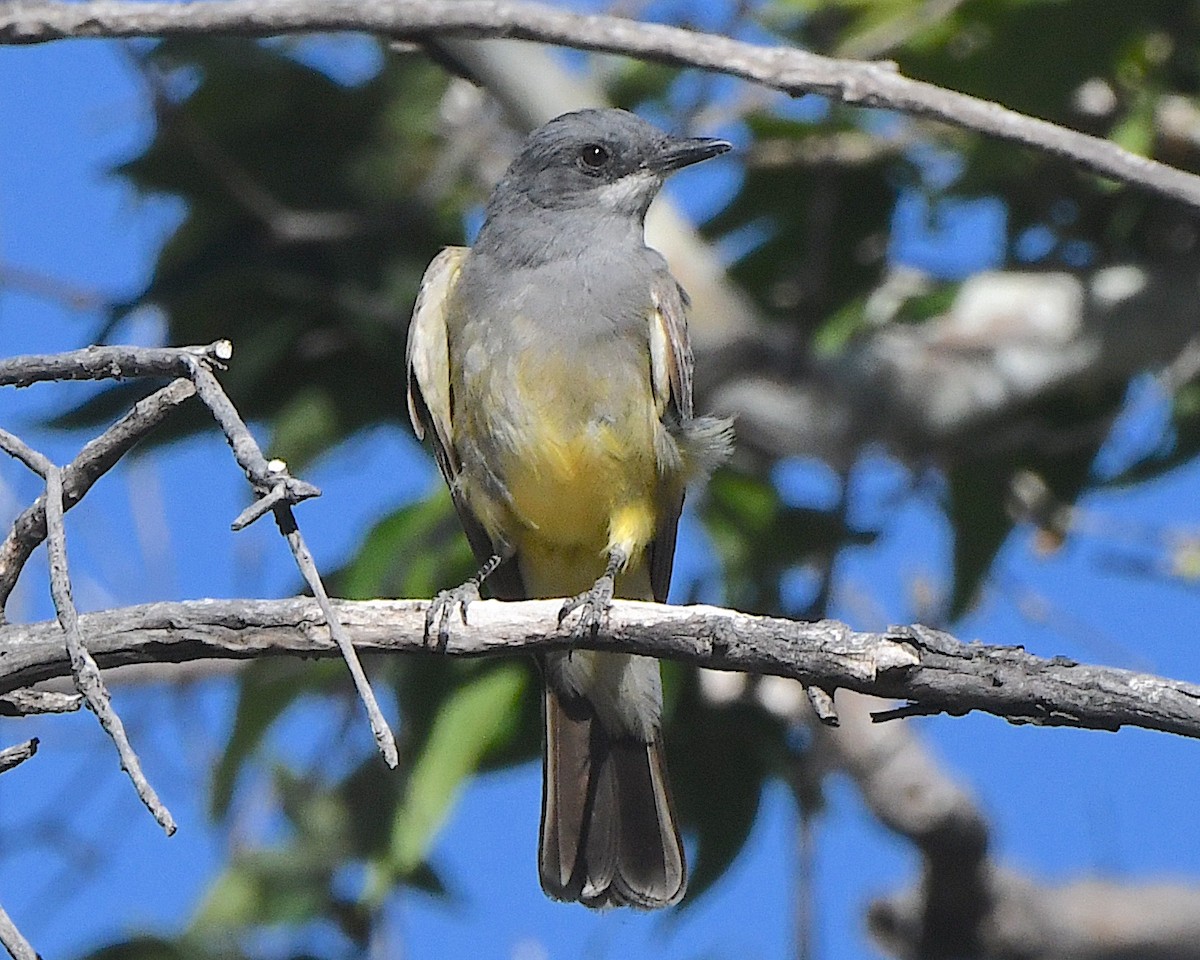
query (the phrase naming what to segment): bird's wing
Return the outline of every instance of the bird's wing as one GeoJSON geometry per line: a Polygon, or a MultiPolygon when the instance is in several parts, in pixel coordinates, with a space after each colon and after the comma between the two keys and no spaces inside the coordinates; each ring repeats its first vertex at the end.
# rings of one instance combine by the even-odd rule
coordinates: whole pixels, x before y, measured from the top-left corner
{"type": "MultiPolygon", "coordinates": [[[[653,309],[650,320],[650,338],[653,387],[658,408],[665,419],[672,421],[678,427],[687,423],[693,418],[693,399],[692,376],[694,362],[687,327],[686,294],[665,268],[658,274],[652,292],[653,309]]],[[[684,492],[682,484],[678,491],[670,493],[670,502],[664,504],[650,552],[650,578],[654,598],[659,602],[666,602],[671,578],[679,517],[683,506],[684,492]]]]}
{"type": "MultiPolygon", "coordinates": [[[[429,434],[436,461],[449,489],[457,512],[476,558],[481,565],[504,548],[493,542],[467,503],[460,483],[461,459],[455,445],[450,378],[449,349],[445,310],[469,248],[448,246],[430,264],[423,277],[410,324],[406,354],[408,410],[414,431],[420,440],[429,434]]],[[[505,599],[522,599],[524,592],[516,565],[510,558],[488,578],[493,595],[505,599]]]]}
{"type": "Polygon", "coordinates": [[[464,247],[447,247],[432,260],[422,279],[409,328],[406,354],[408,411],[414,431],[421,440],[429,429],[437,462],[446,481],[453,489],[459,466],[453,443],[449,356],[445,311],[447,299],[456,282],[460,268],[469,250],[464,247]]]}
{"type": "Polygon", "coordinates": [[[692,384],[694,360],[687,328],[687,296],[671,275],[664,270],[657,276],[652,292],[653,306],[650,335],[654,389],[661,408],[670,409],[676,421],[682,425],[693,418],[693,388],[692,384]]]}

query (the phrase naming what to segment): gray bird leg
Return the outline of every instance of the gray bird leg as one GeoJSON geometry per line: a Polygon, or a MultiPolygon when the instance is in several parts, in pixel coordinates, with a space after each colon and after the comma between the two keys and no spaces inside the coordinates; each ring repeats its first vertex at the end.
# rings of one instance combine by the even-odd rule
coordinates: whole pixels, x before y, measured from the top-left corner
{"type": "Polygon", "coordinates": [[[470,603],[480,599],[479,587],[503,563],[513,555],[511,548],[507,548],[504,552],[493,554],[473,576],[457,587],[439,592],[431,602],[426,612],[424,640],[426,646],[430,646],[430,637],[433,624],[437,621],[437,640],[435,648],[438,652],[445,651],[449,638],[449,625],[453,610],[457,605],[463,625],[467,625],[467,609],[470,603]]]}
{"type": "Polygon", "coordinates": [[[580,610],[580,617],[572,632],[577,637],[590,636],[594,637],[598,632],[601,625],[607,618],[614,594],[616,574],[629,563],[627,551],[617,548],[610,553],[605,571],[590,589],[565,601],[558,615],[558,621],[560,628],[567,617],[576,610],[580,610]]]}

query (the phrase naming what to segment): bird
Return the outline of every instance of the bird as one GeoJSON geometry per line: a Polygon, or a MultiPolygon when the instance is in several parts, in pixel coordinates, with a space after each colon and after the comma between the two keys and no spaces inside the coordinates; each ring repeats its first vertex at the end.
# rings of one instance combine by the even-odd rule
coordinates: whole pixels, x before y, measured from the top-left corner
{"type": "MultiPolygon", "coordinates": [[[[426,637],[444,650],[454,609],[467,624],[467,608],[485,581],[497,599],[566,598],[557,620],[577,639],[598,633],[615,597],[666,602],[685,490],[729,457],[732,441],[731,421],[693,413],[693,357],[686,322],[687,298],[660,254],[644,242],[644,216],[669,173],[730,151],[728,140],[671,135],[624,109],[586,109],[557,116],[530,134],[487,200],[482,224],[472,247],[448,247],[435,257],[424,274],[410,324],[406,358],[408,411],[417,437],[428,437],[480,569],[463,585],[439,593],[427,608],[426,637]]],[[[538,863],[541,886],[549,898],[597,907],[662,908],[679,902],[687,887],[687,867],[663,752],[661,668],[653,657],[572,648],[540,656],[544,696],[543,791],[538,863]]]]}

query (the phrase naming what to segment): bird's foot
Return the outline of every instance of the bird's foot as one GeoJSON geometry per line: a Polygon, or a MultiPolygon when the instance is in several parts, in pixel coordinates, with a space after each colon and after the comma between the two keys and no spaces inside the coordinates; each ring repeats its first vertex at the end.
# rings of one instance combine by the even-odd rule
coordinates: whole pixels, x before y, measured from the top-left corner
{"type": "Polygon", "coordinates": [[[436,642],[433,646],[437,652],[443,652],[448,645],[450,622],[455,608],[459,609],[462,624],[467,625],[467,609],[470,603],[480,599],[479,584],[476,579],[470,579],[459,586],[451,589],[440,591],[432,601],[426,611],[424,641],[426,648],[430,647],[436,622],[436,642]]]}
{"type": "Polygon", "coordinates": [[[614,595],[615,579],[612,574],[606,573],[597,580],[591,589],[565,601],[558,615],[558,621],[560,628],[567,617],[577,610],[580,612],[578,621],[571,632],[578,638],[596,636],[601,626],[607,619],[614,595]]]}

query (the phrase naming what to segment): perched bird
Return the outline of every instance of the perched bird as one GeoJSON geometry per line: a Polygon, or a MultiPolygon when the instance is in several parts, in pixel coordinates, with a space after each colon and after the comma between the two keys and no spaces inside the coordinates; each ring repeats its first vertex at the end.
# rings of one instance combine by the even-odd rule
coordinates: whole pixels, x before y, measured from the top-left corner
{"type": "MultiPolygon", "coordinates": [[[[427,268],[411,321],[407,355],[409,412],[418,437],[430,434],[436,458],[481,568],[471,581],[438,595],[428,611],[427,628],[444,647],[453,609],[466,610],[485,578],[498,599],[569,597],[558,621],[577,615],[577,637],[601,627],[613,596],[666,601],[685,486],[727,457],[732,436],[729,421],[693,415],[692,358],[685,317],[686,299],[661,256],[644,243],[644,216],[668,173],[731,149],[722,139],[672,137],[625,110],[603,109],[563,114],[532,133],[492,193],[475,246],[445,249],[427,268]]],[[[662,697],[659,664],[649,657],[578,650],[543,655],[545,740],[539,870],[542,887],[554,899],[653,908],[677,903],[686,891],[686,865],[666,775],[661,728],[662,697]]]]}

